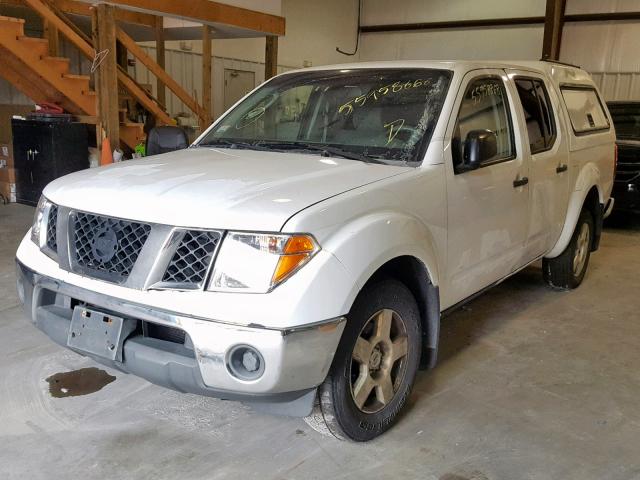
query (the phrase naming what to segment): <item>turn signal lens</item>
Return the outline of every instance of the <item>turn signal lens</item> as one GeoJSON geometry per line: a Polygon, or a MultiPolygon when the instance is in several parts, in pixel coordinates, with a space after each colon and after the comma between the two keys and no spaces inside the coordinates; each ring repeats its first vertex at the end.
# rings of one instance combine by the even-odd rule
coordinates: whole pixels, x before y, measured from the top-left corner
{"type": "Polygon", "coordinates": [[[272,285],[277,285],[309,260],[316,250],[316,245],[314,241],[310,236],[304,235],[296,235],[289,239],[283,250],[283,254],[279,260],[272,278],[272,285]]]}

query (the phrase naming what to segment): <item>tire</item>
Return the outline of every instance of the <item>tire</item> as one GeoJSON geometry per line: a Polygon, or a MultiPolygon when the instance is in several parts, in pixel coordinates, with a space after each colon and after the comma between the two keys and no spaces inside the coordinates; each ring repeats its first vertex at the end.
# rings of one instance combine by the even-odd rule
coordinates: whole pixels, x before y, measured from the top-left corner
{"type": "Polygon", "coordinates": [[[319,387],[315,406],[311,416],[305,418],[306,422],[317,431],[343,440],[368,441],[383,433],[395,423],[410,394],[419,365],[421,354],[421,322],[416,300],[405,285],[396,280],[386,279],[365,288],[358,296],[347,318],[347,322],[328,377],[319,387]]]}
{"type": "Polygon", "coordinates": [[[546,283],[555,289],[564,290],[576,289],[583,281],[588,266],[594,235],[594,222],[592,214],[588,210],[583,209],[579,217],[574,233],[570,242],[562,254],[555,258],[547,259],[543,258],[543,276],[546,283]]]}

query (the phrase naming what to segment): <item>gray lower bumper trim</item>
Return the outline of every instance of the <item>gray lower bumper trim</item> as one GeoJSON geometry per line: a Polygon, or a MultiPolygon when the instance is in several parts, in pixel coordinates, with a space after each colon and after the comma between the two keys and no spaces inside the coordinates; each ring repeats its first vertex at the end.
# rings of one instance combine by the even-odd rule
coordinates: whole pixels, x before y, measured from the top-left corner
{"type": "MultiPolygon", "coordinates": [[[[84,352],[76,352],[109,367],[144,378],[152,383],[177,391],[251,403],[257,409],[271,413],[295,416],[305,416],[311,413],[316,389],[272,394],[255,394],[231,392],[213,389],[204,384],[196,361],[191,350],[182,345],[138,335],[127,339],[124,344],[123,363],[89,355],[84,352]]],[[[70,323],[70,309],[54,304],[32,308],[34,286],[36,274],[17,261],[17,273],[24,289],[25,311],[39,329],[49,336],[53,341],[68,349],[67,340],[70,323]]]]}

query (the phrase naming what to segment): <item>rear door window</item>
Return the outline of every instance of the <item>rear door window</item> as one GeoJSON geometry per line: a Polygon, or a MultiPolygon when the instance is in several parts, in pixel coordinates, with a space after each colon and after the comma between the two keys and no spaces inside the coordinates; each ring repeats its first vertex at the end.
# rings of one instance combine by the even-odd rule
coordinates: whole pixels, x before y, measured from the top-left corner
{"type": "Polygon", "coordinates": [[[547,91],[542,80],[534,78],[516,77],[515,82],[521,104],[524,112],[531,152],[533,154],[550,149],[555,140],[556,134],[555,124],[547,91]]]}
{"type": "Polygon", "coordinates": [[[601,130],[609,129],[610,125],[609,121],[602,104],[595,89],[590,87],[574,86],[563,86],[561,90],[569,115],[573,128],[576,134],[585,134],[601,130]]]}

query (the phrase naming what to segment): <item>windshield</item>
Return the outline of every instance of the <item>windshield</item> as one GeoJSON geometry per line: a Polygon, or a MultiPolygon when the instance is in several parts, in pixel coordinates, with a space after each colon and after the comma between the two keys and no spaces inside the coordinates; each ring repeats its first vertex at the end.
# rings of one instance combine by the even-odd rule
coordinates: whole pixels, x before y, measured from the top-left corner
{"type": "Polygon", "coordinates": [[[617,137],[623,139],[635,139],[640,140],[640,103],[634,103],[622,104],[610,103],[608,106],[615,128],[617,137]]]}
{"type": "Polygon", "coordinates": [[[197,145],[282,151],[294,150],[315,152],[329,156],[340,156],[357,160],[394,164],[420,163],[438,118],[448,88],[451,72],[431,69],[396,69],[364,70],[306,72],[286,75],[273,79],[244,100],[221,119],[197,145]]]}

